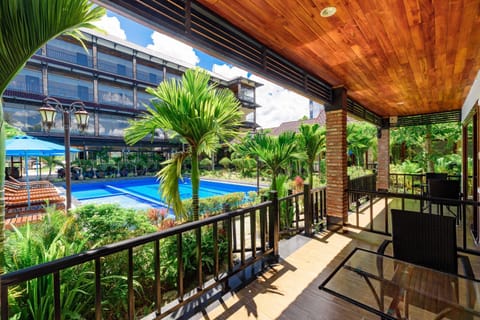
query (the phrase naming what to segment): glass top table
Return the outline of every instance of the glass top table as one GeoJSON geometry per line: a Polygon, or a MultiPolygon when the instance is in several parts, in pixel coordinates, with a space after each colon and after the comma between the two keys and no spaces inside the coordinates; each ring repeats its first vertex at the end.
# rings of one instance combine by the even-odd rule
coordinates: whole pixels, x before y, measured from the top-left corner
{"type": "Polygon", "coordinates": [[[318,288],[378,315],[383,319],[471,319],[480,320],[480,282],[412,264],[357,247],[318,288]]]}

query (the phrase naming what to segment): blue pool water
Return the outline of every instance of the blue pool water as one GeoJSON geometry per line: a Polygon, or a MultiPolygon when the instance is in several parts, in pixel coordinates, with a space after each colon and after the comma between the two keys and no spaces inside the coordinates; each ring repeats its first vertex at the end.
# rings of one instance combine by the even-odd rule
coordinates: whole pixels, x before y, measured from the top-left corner
{"type": "MultiPolygon", "coordinates": [[[[164,207],[159,190],[159,183],[155,177],[147,177],[142,179],[115,181],[98,182],[75,184],[71,186],[73,196],[82,203],[108,203],[117,202],[125,205],[129,207],[164,207]]],[[[255,186],[242,185],[203,180],[200,183],[199,197],[203,198],[237,192],[247,192],[256,190],[255,186]]],[[[189,179],[184,179],[184,181],[179,183],[180,198],[185,199],[191,198],[191,184],[189,179]]]]}

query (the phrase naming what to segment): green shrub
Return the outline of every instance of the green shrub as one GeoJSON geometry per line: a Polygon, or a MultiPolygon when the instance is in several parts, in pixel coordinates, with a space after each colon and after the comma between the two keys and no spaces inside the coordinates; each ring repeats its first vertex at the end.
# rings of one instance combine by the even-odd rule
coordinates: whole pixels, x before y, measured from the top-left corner
{"type": "MultiPolygon", "coordinates": [[[[225,204],[228,204],[231,210],[238,208],[243,204],[246,195],[242,192],[238,192],[234,193],[229,194],[204,198],[199,199],[199,215],[213,215],[218,214],[223,212],[225,204]]],[[[187,199],[182,201],[188,217],[192,216],[192,199],[187,199]]]]}
{"type": "MultiPolygon", "coordinates": [[[[79,234],[71,228],[73,219],[57,212],[47,214],[43,222],[32,225],[28,224],[20,228],[14,228],[12,232],[8,233],[4,254],[6,263],[5,268],[8,272],[51,261],[81,252],[86,249],[85,242],[79,234]]],[[[9,296],[11,318],[18,319],[53,319],[54,310],[53,291],[53,280],[52,275],[34,279],[15,287],[11,291],[15,293],[9,296]]],[[[63,270],[60,275],[62,279],[60,295],[63,319],[78,319],[87,313],[93,303],[94,281],[88,265],[84,264],[63,270]]]]}
{"type": "Polygon", "coordinates": [[[212,160],[208,158],[206,158],[202,159],[199,163],[200,167],[204,169],[210,169],[212,166],[212,160]]]}
{"type": "Polygon", "coordinates": [[[150,222],[146,213],[120,207],[118,204],[100,204],[102,205],[89,204],[78,208],[73,211],[77,218],[77,223],[80,228],[86,232],[92,248],[93,247],[111,243],[156,231],[156,229],[150,222]]]}
{"type": "Polygon", "coordinates": [[[223,166],[226,171],[232,163],[232,161],[227,157],[222,157],[224,158],[220,159],[218,163],[223,166]]]}
{"type": "Polygon", "coordinates": [[[412,162],[408,160],[405,161],[399,165],[391,165],[389,170],[393,173],[413,174],[422,173],[422,167],[416,162],[412,162]]]}

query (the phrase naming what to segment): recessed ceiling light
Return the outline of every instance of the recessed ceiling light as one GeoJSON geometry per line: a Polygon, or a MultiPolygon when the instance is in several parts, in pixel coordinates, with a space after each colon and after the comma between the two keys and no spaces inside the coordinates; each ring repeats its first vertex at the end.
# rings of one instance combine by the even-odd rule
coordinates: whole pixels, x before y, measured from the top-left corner
{"type": "Polygon", "coordinates": [[[321,10],[321,16],[325,18],[333,16],[336,12],[336,7],[332,7],[334,6],[330,7],[325,7],[325,8],[321,10]]]}

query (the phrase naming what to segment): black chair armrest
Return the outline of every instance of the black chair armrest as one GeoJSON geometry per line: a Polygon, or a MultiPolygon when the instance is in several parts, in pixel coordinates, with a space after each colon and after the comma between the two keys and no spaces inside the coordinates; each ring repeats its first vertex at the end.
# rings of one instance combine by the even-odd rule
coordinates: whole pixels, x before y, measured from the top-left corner
{"type": "Polygon", "coordinates": [[[475,276],[469,259],[468,256],[462,255],[458,255],[458,259],[460,259],[464,269],[465,276],[470,279],[475,280],[475,276]]]}
{"type": "Polygon", "coordinates": [[[377,250],[377,253],[383,255],[384,255],[386,248],[388,245],[388,244],[392,243],[392,240],[384,240],[377,250]]]}

